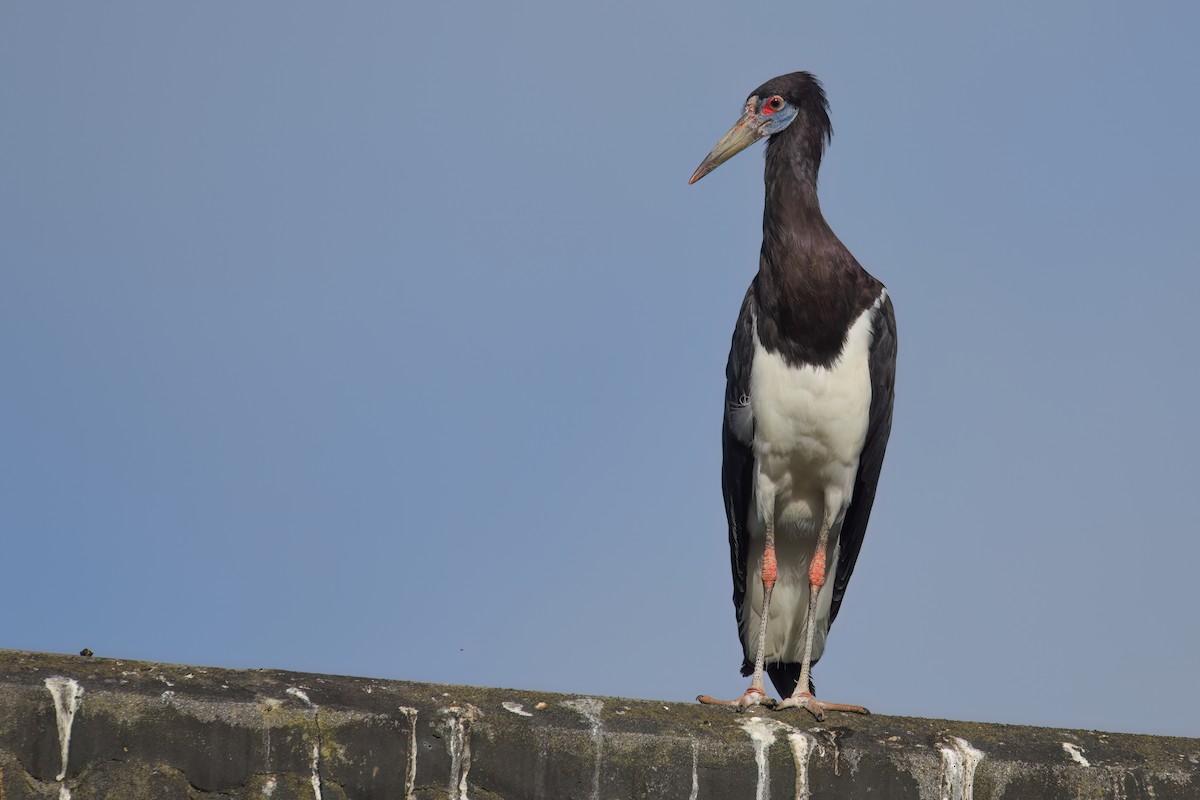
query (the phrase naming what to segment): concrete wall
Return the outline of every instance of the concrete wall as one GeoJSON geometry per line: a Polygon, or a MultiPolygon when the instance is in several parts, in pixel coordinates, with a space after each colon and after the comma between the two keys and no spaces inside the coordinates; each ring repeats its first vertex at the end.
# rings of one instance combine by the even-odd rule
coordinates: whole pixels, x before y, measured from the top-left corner
{"type": "Polygon", "coordinates": [[[414,683],[260,670],[242,671],[0,650],[0,800],[122,798],[225,798],[407,800],[411,798],[591,800],[664,797],[679,800],[817,798],[964,800],[1064,798],[1142,798],[1196,800],[1200,797],[1200,740],[874,716],[833,715],[821,726],[801,711],[747,714],[685,704],[414,683]]]}

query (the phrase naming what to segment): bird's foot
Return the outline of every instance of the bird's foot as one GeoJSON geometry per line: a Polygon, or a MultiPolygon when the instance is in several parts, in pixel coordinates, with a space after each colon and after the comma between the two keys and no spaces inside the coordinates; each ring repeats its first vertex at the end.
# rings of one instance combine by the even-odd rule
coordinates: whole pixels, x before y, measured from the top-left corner
{"type": "Polygon", "coordinates": [[[752,686],[740,697],[734,700],[721,700],[705,695],[698,695],[697,700],[702,704],[730,707],[739,712],[743,711],[756,706],[761,706],[767,708],[776,708],[776,702],[763,691],[752,686]]]}
{"type": "Polygon", "coordinates": [[[807,692],[798,692],[774,705],[775,710],[782,710],[788,708],[803,708],[810,712],[819,721],[823,721],[826,711],[839,711],[852,713],[869,714],[869,710],[862,706],[849,704],[833,703],[818,700],[811,694],[807,692]]]}

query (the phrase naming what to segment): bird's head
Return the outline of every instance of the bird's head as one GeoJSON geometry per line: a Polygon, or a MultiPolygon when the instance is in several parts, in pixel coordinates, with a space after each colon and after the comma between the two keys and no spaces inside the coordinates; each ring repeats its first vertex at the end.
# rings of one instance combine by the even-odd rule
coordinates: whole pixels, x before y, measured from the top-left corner
{"type": "Polygon", "coordinates": [[[832,133],[828,113],[828,105],[821,83],[809,72],[796,72],[774,78],[754,90],[747,99],[743,114],[701,163],[689,181],[694,183],[740,152],[761,139],[779,134],[790,129],[803,128],[807,155],[819,162],[823,148],[832,133]]]}

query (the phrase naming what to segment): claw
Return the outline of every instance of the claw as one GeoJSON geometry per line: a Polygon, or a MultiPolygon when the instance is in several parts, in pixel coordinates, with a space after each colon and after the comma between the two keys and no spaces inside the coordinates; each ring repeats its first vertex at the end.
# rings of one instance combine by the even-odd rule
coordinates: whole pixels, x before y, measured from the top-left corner
{"type": "Polygon", "coordinates": [[[851,704],[833,703],[818,700],[808,692],[798,692],[774,706],[776,710],[782,710],[788,708],[803,708],[808,711],[820,722],[824,720],[827,711],[839,711],[851,713],[871,714],[865,707],[851,704]]]}
{"type": "Polygon", "coordinates": [[[696,700],[702,704],[730,707],[739,713],[756,706],[772,709],[776,707],[776,701],[757,688],[751,687],[740,697],[734,700],[721,700],[705,695],[699,695],[696,700]]]}

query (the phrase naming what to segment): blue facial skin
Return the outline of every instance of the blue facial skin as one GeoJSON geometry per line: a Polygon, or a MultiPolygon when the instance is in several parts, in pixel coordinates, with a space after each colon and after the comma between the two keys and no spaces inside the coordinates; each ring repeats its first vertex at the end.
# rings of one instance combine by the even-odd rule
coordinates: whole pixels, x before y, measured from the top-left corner
{"type": "Polygon", "coordinates": [[[768,116],[763,114],[766,99],[758,105],[758,114],[764,121],[761,129],[764,137],[777,133],[785,129],[798,115],[798,110],[793,104],[787,103],[781,108],[768,116]]]}

